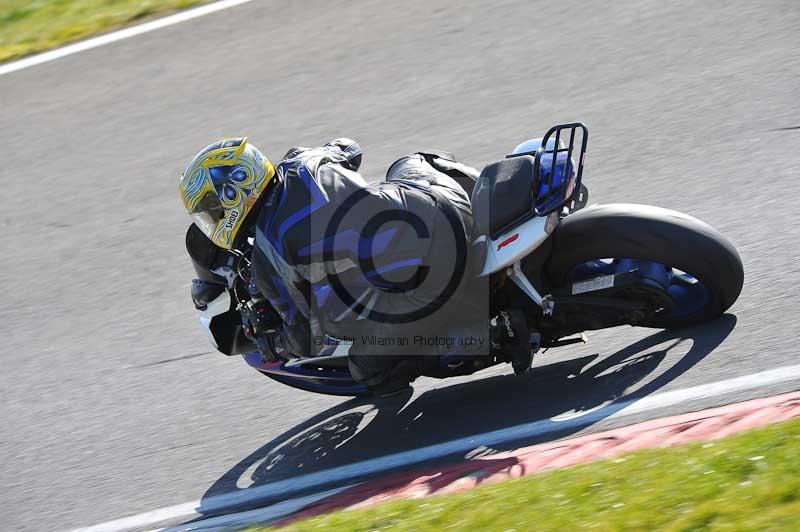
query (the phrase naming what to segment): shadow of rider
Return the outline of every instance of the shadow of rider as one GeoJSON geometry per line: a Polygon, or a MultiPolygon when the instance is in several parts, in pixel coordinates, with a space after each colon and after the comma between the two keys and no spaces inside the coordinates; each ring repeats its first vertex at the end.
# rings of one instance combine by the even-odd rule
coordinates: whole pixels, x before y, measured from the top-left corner
{"type": "Polygon", "coordinates": [[[736,317],[728,314],[715,322],[689,329],[654,333],[604,358],[597,354],[543,366],[523,376],[499,375],[427,391],[412,400],[411,393],[382,400],[370,399],[352,399],[315,416],[261,446],[222,476],[206,491],[204,498],[240,490],[241,483],[254,486],[330,468],[539,420],[564,416],[578,418],[589,412],[595,412],[585,420],[565,424],[565,428],[536,437],[507,442],[489,449],[475,449],[469,456],[479,453],[489,454],[506,449],[558,439],[580,431],[611,415],[630,403],[652,394],[693,367],[724,341],[736,325],[736,317]],[[660,367],[678,345],[689,341],[692,345],[684,355],[661,371],[660,367]],[[513,404],[516,408],[498,408],[498,403],[513,404]]]}

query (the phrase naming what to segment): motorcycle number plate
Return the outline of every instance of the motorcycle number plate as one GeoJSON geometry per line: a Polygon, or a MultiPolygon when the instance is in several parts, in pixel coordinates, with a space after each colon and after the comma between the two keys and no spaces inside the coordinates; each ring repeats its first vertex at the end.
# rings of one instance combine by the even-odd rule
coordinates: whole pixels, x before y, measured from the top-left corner
{"type": "Polygon", "coordinates": [[[614,286],[615,279],[615,275],[607,275],[572,284],[572,295],[576,295],[589,292],[610,288],[614,286]]]}

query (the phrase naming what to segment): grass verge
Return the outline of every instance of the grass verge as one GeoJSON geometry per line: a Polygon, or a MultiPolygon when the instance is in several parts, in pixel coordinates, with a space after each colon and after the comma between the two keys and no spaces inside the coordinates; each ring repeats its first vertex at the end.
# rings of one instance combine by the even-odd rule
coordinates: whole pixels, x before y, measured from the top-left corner
{"type": "Polygon", "coordinates": [[[724,440],[633,453],[622,457],[499,483],[452,495],[391,502],[362,510],[342,511],[295,523],[279,530],[287,531],[336,530],[361,531],[384,530],[408,531],[453,529],[490,531],[531,530],[654,530],[677,531],[722,530],[800,530],[800,420],[756,430],[724,440]]]}
{"type": "Polygon", "coordinates": [[[78,40],[144,21],[144,20],[206,2],[210,0],[0,0],[0,63],[64,45],[78,40]]]}

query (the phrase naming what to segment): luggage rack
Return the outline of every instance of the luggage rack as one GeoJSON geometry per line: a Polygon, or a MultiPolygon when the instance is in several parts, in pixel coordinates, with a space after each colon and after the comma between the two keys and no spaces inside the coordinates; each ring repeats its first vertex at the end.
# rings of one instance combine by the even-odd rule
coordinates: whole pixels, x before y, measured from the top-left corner
{"type": "Polygon", "coordinates": [[[536,151],[516,153],[507,157],[526,155],[535,155],[534,168],[534,212],[536,216],[544,216],[569,204],[580,190],[589,130],[581,123],[558,124],[549,129],[542,140],[541,145],[536,151]],[[577,169],[573,168],[572,154],[577,155],[577,169]],[[568,177],[575,171],[574,187],[570,190],[572,180],[568,177]],[[568,142],[563,141],[568,135],[568,142]]]}

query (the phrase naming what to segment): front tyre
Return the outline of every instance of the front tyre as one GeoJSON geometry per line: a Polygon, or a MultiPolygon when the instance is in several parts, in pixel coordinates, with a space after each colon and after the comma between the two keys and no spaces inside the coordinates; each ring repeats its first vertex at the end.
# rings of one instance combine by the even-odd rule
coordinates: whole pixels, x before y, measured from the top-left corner
{"type": "Polygon", "coordinates": [[[695,218],[678,212],[657,207],[631,204],[610,204],[590,207],[568,216],[563,220],[554,233],[552,253],[545,266],[545,272],[552,287],[564,286],[571,282],[575,271],[587,264],[599,264],[610,259],[640,261],[663,266],[672,280],[667,289],[677,304],[668,313],[655,315],[636,325],[659,328],[674,328],[703,323],[718,317],[736,301],[743,286],[743,269],[740,257],[732,244],[711,226],[695,218]]]}

